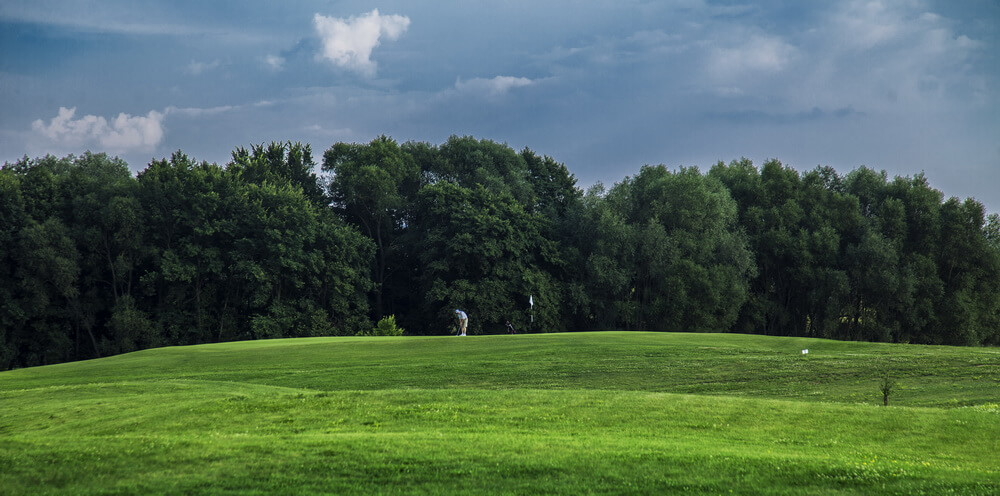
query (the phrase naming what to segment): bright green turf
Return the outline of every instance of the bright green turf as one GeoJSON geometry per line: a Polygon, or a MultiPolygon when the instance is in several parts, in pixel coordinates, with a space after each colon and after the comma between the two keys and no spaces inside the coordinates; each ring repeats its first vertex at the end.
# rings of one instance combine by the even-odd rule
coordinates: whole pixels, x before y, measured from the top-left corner
{"type": "Polygon", "coordinates": [[[323,338],[246,342],[157,349],[103,359],[0,373],[0,494],[73,493],[88,494],[193,493],[580,494],[662,493],[758,494],[1000,494],[1000,349],[860,343],[724,334],[590,333],[505,336],[371,338],[323,338]],[[882,408],[877,376],[880,369],[887,369],[900,384],[889,408],[882,408]]]}

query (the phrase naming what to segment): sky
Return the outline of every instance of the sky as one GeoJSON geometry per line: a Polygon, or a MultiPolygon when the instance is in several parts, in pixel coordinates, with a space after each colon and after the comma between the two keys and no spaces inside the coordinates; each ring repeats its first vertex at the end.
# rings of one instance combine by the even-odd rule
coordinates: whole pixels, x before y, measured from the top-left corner
{"type": "Polygon", "coordinates": [[[1000,3],[995,0],[838,0],[818,2],[656,1],[633,0],[369,1],[3,0],[0,4],[0,161],[92,151],[121,156],[137,171],[179,149],[195,159],[225,164],[234,148],[278,140],[309,143],[318,159],[334,142],[367,142],[379,135],[440,144],[452,135],[471,135],[530,149],[566,164],[581,186],[616,183],[649,163],[702,168],[744,157],[759,165],[772,157],[803,172],[824,164],[845,173],[862,165],[903,177],[923,173],[947,197],[975,197],[991,212],[1000,212],[1000,3]]]}

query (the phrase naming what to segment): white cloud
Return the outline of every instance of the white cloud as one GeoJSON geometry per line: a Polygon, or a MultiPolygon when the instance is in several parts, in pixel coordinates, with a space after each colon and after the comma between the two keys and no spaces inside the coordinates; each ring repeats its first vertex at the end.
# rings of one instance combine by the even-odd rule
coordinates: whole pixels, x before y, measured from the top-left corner
{"type": "Polygon", "coordinates": [[[923,10],[923,2],[890,2],[874,0],[851,0],[840,5],[834,12],[831,21],[828,25],[834,45],[862,51],[891,47],[902,52],[917,52],[927,50],[939,52],[961,49],[975,48],[978,43],[963,35],[956,36],[952,29],[953,22],[939,14],[923,10]]]}
{"type": "MultiPolygon", "coordinates": [[[[888,113],[896,116],[982,104],[982,78],[977,72],[978,54],[983,44],[962,33],[957,22],[928,9],[924,1],[845,0],[828,6],[816,22],[774,33],[743,18],[714,20],[689,34],[705,44],[692,53],[702,53],[704,71],[700,80],[694,72],[691,85],[715,95],[736,100],[747,106],[767,106],[768,111],[780,110],[792,114],[816,107],[823,109],[855,108],[869,116],[888,113]]],[[[672,67],[682,73],[681,60],[672,67]]]]}
{"type": "Polygon", "coordinates": [[[163,140],[164,134],[162,123],[164,117],[163,113],[152,110],[145,116],[132,116],[122,112],[110,122],[101,116],[87,115],[74,120],[76,108],[60,107],[57,116],[51,119],[47,126],[41,118],[32,123],[32,129],[58,146],[77,147],[81,146],[98,145],[112,152],[137,151],[151,151],[163,140]]]}
{"type": "Polygon", "coordinates": [[[211,62],[197,62],[192,60],[192,61],[186,68],[186,72],[193,75],[199,75],[204,72],[218,68],[220,65],[220,60],[215,60],[211,62]]]}
{"type": "Polygon", "coordinates": [[[357,135],[351,128],[328,128],[319,124],[313,124],[308,126],[303,127],[302,130],[309,135],[318,137],[327,140],[333,139],[340,140],[347,140],[357,135]]]}
{"type": "Polygon", "coordinates": [[[206,108],[189,107],[181,108],[173,106],[167,107],[164,111],[164,115],[169,115],[178,114],[191,117],[199,117],[209,115],[213,115],[234,110],[240,108],[236,106],[227,105],[223,106],[219,106],[206,108]]]}
{"type": "Polygon", "coordinates": [[[776,74],[785,68],[796,52],[796,48],[777,37],[758,35],[753,35],[736,46],[718,48],[713,51],[709,63],[711,72],[722,81],[736,81],[748,74],[776,74]]]}
{"type": "Polygon", "coordinates": [[[479,78],[468,79],[464,81],[460,79],[455,82],[455,89],[461,92],[465,92],[495,96],[504,94],[511,89],[521,87],[532,85],[536,82],[531,79],[523,77],[501,76],[497,76],[491,79],[479,78]]]}
{"type": "Polygon", "coordinates": [[[379,10],[375,9],[361,16],[344,19],[324,16],[318,13],[314,15],[314,27],[322,42],[322,50],[318,57],[329,61],[338,66],[369,76],[375,75],[376,63],[370,59],[373,48],[380,46],[380,41],[383,37],[388,40],[395,40],[406,31],[410,23],[409,17],[394,15],[380,15],[379,10]]]}
{"type": "MultiPolygon", "coordinates": [[[[881,1],[873,0],[854,0],[844,4],[844,8],[834,16],[833,22],[843,34],[842,40],[849,46],[862,49],[869,49],[897,38],[902,32],[905,20],[902,16],[903,10],[892,8],[893,6],[881,1]]],[[[925,13],[920,17],[926,21],[936,22],[940,17],[932,13],[925,13]]]]}
{"type": "Polygon", "coordinates": [[[284,66],[285,60],[283,57],[272,55],[267,55],[264,60],[265,65],[270,69],[274,71],[281,71],[284,66]]]}
{"type": "Polygon", "coordinates": [[[951,112],[960,107],[981,105],[983,81],[975,66],[981,43],[955,31],[958,24],[943,15],[927,11],[923,2],[892,2],[851,0],[836,7],[829,23],[816,31],[818,49],[812,54],[815,59],[824,60],[825,70],[817,72],[812,83],[806,86],[829,88],[830,99],[839,99],[831,105],[853,105],[871,110],[880,109],[887,112],[924,113],[932,111],[951,112]]]}

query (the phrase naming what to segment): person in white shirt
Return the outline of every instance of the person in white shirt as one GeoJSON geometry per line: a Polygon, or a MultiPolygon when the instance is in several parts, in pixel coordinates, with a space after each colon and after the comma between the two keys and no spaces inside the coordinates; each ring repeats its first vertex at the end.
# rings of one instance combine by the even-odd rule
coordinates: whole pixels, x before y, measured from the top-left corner
{"type": "Polygon", "coordinates": [[[466,313],[459,309],[455,309],[455,316],[458,321],[459,332],[458,336],[466,336],[468,321],[468,317],[466,313]]]}

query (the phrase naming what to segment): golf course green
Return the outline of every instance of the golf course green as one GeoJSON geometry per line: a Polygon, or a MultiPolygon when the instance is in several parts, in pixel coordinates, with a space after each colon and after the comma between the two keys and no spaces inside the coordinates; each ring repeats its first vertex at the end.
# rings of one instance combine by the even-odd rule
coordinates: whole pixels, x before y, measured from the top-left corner
{"type": "Polygon", "coordinates": [[[1000,494],[1000,349],[872,343],[732,334],[601,332],[461,337],[343,337],[266,340],[152,349],[108,358],[0,372],[0,494],[900,494],[1000,494]],[[885,408],[880,384],[887,376],[895,384],[885,408]]]}

